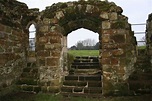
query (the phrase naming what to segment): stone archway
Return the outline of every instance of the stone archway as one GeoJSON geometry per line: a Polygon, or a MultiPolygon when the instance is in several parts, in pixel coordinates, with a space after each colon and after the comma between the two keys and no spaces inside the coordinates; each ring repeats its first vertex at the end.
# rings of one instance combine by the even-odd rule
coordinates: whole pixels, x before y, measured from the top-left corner
{"type": "Polygon", "coordinates": [[[40,82],[42,90],[50,92],[59,92],[62,80],[63,75],[63,58],[65,51],[66,44],[64,44],[65,38],[70,32],[76,30],[80,28],[85,28],[98,33],[99,35],[99,42],[102,43],[102,47],[100,47],[100,58],[101,56],[100,62],[102,65],[103,70],[103,74],[102,91],[103,95],[114,94],[127,94],[129,90],[127,80],[129,76],[134,70],[135,56],[135,42],[133,33],[129,24],[126,17],[122,14],[122,9],[113,3],[102,1],[94,0],[82,1],[83,0],[76,2],[58,3],[46,8],[42,13],[41,19],[42,21],[38,23],[39,25],[38,33],[37,38],[37,48],[36,46],[37,53],[37,57],[39,69],[40,77],[40,82]]]}

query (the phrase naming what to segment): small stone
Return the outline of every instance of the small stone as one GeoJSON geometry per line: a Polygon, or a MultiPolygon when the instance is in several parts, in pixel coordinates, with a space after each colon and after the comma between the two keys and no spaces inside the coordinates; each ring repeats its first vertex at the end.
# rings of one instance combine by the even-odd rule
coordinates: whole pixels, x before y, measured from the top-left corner
{"type": "Polygon", "coordinates": [[[87,5],[86,10],[87,13],[92,13],[93,11],[94,6],[90,5],[87,5]]]}
{"type": "Polygon", "coordinates": [[[110,29],[111,27],[111,23],[108,21],[103,21],[102,24],[102,29],[110,29]]]}
{"type": "Polygon", "coordinates": [[[108,13],[107,12],[103,12],[100,14],[100,18],[103,19],[109,19],[108,13]]]}
{"type": "Polygon", "coordinates": [[[45,25],[49,25],[50,23],[50,19],[46,18],[43,19],[43,24],[45,25]]]}
{"type": "Polygon", "coordinates": [[[64,17],[64,13],[61,11],[57,12],[56,11],[56,15],[57,19],[60,19],[64,17]]]}
{"type": "Polygon", "coordinates": [[[108,43],[110,41],[109,34],[104,34],[102,38],[102,42],[104,43],[108,43]]]}
{"type": "Polygon", "coordinates": [[[49,28],[48,26],[44,26],[40,27],[39,31],[41,32],[45,32],[43,33],[48,32],[49,28]]]}
{"type": "Polygon", "coordinates": [[[118,16],[117,18],[117,13],[113,12],[110,14],[110,20],[117,20],[118,16]]]}
{"type": "Polygon", "coordinates": [[[55,47],[54,44],[45,44],[45,49],[53,49],[55,47]]]}

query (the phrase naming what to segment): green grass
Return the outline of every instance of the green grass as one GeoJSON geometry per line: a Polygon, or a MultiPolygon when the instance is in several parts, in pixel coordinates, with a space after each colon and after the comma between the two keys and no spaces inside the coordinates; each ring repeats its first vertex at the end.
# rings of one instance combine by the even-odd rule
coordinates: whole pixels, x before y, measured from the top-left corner
{"type": "Polygon", "coordinates": [[[138,49],[145,49],[147,47],[145,46],[138,46],[138,49]]]}
{"type": "Polygon", "coordinates": [[[46,94],[42,93],[36,94],[20,93],[12,93],[14,94],[7,95],[4,97],[0,97],[0,101],[152,101],[152,95],[148,95],[134,96],[124,96],[116,97],[116,96],[114,97],[110,96],[98,98],[87,98],[83,97],[85,98],[79,97],[63,97],[63,96],[59,94],[59,95],[50,94],[46,94]]]}
{"type": "Polygon", "coordinates": [[[74,56],[99,56],[99,50],[69,50],[68,53],[74,56]]]}

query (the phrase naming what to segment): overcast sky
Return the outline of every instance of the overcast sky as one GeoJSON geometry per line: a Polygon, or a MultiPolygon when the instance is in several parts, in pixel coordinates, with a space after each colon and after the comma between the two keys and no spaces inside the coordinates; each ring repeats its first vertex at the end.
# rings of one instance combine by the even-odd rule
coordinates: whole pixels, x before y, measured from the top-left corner
{"type": "MultiPolygon", "coordinates": [[[[129,18],[128,21],[128,22],[132,24],[141,23],[146,23],[146,21],[148,17],[149,14],[152,13],[152,0],[107,0],[110,2],[115,2],[116,5],[120,6],[123,10],[123,15],[127,16],[129,18]]],[[[97,41],[98,41],[98,34],[96,33],[94,33],[88,30],[83,29],[79,29],[79,30],[74,31],[68,35],[68,47],[69,47],[76,44],[77,41],[86,39],[91,38],[97,41]]],[[[18,0],[18,1],[26,3],[29,8],[39,8],[41,12],[43,10],[44,10],[46,6],[50,6],[54,3],[62,2],[75,1],[79,1],[77,0],[18,0]]],[[[145,25],[141,25],[143,26],[132,26],[132,30],[136,32],[144,32],[145,30],[145,25]]],[[[145,35],[136,35],[137,39],[138,40],[139,40],[145,35]]]]}

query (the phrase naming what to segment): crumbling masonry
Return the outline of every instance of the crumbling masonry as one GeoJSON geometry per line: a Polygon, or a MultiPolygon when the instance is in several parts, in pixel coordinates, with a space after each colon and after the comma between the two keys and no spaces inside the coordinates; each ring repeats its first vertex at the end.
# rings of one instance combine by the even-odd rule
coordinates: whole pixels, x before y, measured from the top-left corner
{"type": "Polygon", "coordinates": [[[136,39],[126,16],[122,15],[123,10],[112,2],[103,1],[97,0],[79,1],[62,3],[58,3],[48,7],[40,13],[38,9],[28,9],[27,5],[23,3],[19,2],[15,0],[1,0],[0,3],[0,90],[0,94],[7,93],[12,90],[18,88],[22,91],[38,92],[40,91],[44,92],[57,93],[61,91],[62,85],[66,72],[68,71],[66,67],[67,46],[67,35],[71,32],[80,28],[84,28],[92,31],[99,34],[99,40],[100,44],[99,51],[100,51],[99,58],[101,81],[102,90],[101,95],[128,95],[132,94],[139,93],[141,88],[142,88],[144,92],[146,87],[151,93],[151,84],[143,88],[141,87],[145,86],[140,83],[139,88],[134,88],[133,84],[134,85],[138,85],[138,78],[141,72],[146,79],[147,80],[145,76],[151,77],[150,73],[151,71],[151,63],[152,47],[151,43],[152,37],[152,17],[150,14],[147,23],[147,46],[146,50],[137,51],[136,39]],[[36,28],[36,47],[35,52],[29,51],[29,28],[31,24],[34,24],[36,28]],[[147,72],[142,72],[146,69],[141,67],[144,67],[138,64],[138,60],[140,52],[144,54],[143,56],[147,59],[146,66],[148,66],[147,72]]]}

